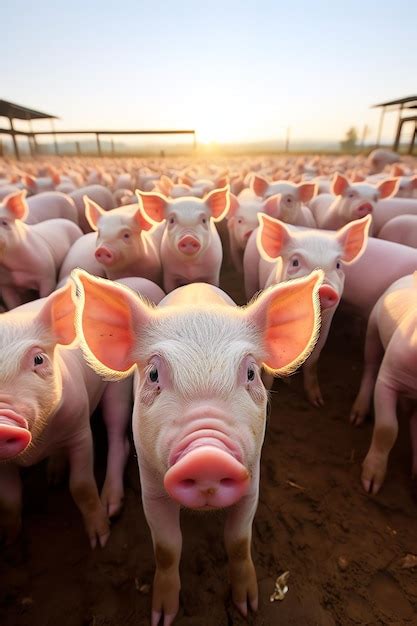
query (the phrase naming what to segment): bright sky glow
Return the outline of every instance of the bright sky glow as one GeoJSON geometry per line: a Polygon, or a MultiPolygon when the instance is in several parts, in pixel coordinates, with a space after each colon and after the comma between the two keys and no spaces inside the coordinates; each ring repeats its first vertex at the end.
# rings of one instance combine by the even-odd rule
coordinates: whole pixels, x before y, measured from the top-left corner
{"type": "MultiPolygon", "coordinates": [[[[364,123],[370,127],[369,142],[376,138],[379,113],[369,108],[373,103],[417,93],[417,65],[416,42],[417,3],[404,0],[394,2],[299,0],[295,2],[271,0],[244,1],[213,0],[209,2],[129,0],[121,2],[67,0],[28,2],[17,1],[4,4],[0,12],[3,33],[0,39],[0,98],[56,114],[62,119],[55,126],[67,129],[100,128],[105,129],[196,128],[201,141],[252,141],[264,139],[284,139],[288,125],[293,140],[340,140],[350,126],[356,126],[361,134],[364,123]]],[[[383,135],[391,140],[398,115],[388,114],[383,135]]],[[[49,129],[49,123],[36,122],[36,129],[49,129]]]]}

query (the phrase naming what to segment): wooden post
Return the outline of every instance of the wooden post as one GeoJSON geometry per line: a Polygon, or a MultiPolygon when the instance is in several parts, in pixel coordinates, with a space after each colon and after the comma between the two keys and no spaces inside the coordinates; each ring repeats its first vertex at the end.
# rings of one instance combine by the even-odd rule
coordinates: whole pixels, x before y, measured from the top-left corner
{"type": "Polygon", "coordinates": [[[286,139],[285,144],[285,152],[287,153],[289,152],[290,140],[290,127],[287,127],[286,139]]]}
{"type": "Polygon", "coordinates": [[[414,122],[415,126],[414,127],[414,132],[410,142],[408,153],[409,154],[411,155],[413,152],[414,145],[416,141],[417,137],[417,118],[414,122]]]}
{"type": "Polygon", "coordinates": [[[102,151],[100,142],[99,133],[96,133],[96,139],[98,155],[101,157],[102,155],[102,151]]]}
{"type": "Polygon", "coordinates": [[[59,155],[59,151],[55,128],[54,121],[55,120],[51,119],[51,124],[54,141],[55,151],[56,155],[59,155]]]}
{"type": "Polygon", "coordinates": [[[114,157],[115,154],[115,145],[114,140],[115,139],[111,138],[111,152],[114,157]]]}
{"type": "Polygon", "coordinates": [[[77,155],[80,156],[81,154],[81,150],[80,143],[79,141],[75,141],[76,151],[77,155]]]}
{"type": "Polygon", "coordinates": [[[398,151],[399,148],[401,135],[403,122],[406,121],[401,119],[400,119],[398,123],[396,135],[394,143],[393,148],[394,151],[398,151]]]}
{"type": "Polygon", "coordinates": [[[9,120],[12,133],[12,138],[14,146],[15,155],[18,160],[20,160],[20,154],[18,144],[16,138],[16,136],[12,118],[8,118],[9,120]]]}
{"type": "Polygon", "coordinates": [[[385,112],[385,107],[382,107],[381,112],[380,119],[379,123],[377,136],[376,143],[376,147],[379,147],[381,139],[383,123],[385,112]]]}

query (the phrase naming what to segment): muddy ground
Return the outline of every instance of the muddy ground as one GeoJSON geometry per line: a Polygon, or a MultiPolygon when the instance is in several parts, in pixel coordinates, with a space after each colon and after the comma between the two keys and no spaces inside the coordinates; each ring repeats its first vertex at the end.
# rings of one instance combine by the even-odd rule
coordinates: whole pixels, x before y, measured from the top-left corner
{"type": "MultiPolygon", "coordinates": [[[[417,624],[417,569],[401,569],[400,558],[417,551],[416,534],[417,507],[411,496],[410,449],[407,424],[401,421],[399,439],[392,454],[386,483],[377,498],[365,494],[360,485],[360,469],[370,441],[372,424],[354,430],[346,419],[359,383],[364,327],[345,310],[338,313],[321,360],[320,373],[326,404],[321,410],[310,407],[303,396],[301,375],[294,375],[288,384],[276,380],[262,459],[260,501],[254,524],[253,551],[260,589],[260,609],[247,620],[252,626],[293,625],[299,626],[367,624],[388,625],[417,624]],[[270,603],[275,578],[287,569],[290,573],[289,591],[283,602],[270,603]]],[[[78,511],[67,488],[48,489],[44,464],[24,472],[24,528],[19,543],[3,551],[0,566],[0,625],[5,626],[137,626],[148,624],[151,596],[138,590],[152,581],[153,561],[150,534],[142,511],[137,463],[132,453],[126,473],[126,500],[123,514],[113,523],[111,537],[105,549],[90,550],[78,511]]],[[[183,514],[184,547],[181,567],[182,581],[181,607],[176,626],[224,626],[246,624],[233,607],[229,596],[225,555],[222,539],[222,514],[183,514]]],[[[103,430],[99,419],[95,417],[97,480],[103,481],[105,456],[103,430]]],[[[223,272],[223,287],[243,303],[236,274],[223,272]]]]}

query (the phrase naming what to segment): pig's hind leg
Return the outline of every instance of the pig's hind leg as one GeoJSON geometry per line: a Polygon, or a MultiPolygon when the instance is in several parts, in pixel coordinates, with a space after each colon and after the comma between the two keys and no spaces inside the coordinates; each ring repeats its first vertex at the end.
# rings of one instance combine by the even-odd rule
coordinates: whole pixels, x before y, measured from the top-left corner
{"type": "Polygon", "coordinates": [[[127,434],[132,414],[132,377],[120,381],[108,384],[102,398],[102,412],[107,431],[108,445],[106,476],[101,493],[101,501],[106,510],[109,517],[117,515],[122,508],[124,496],[123,476],[130,450],[130,446],[127,434]]]}

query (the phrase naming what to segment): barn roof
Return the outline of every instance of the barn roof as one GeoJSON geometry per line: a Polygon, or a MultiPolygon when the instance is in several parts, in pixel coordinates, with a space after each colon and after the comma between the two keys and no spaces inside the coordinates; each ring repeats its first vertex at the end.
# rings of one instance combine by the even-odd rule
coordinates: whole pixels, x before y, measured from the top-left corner
{"type": "MultiPolygon", "coordinates": [[[[399,106],[409,103],[415,103],[417,106],[417,95],[413,96],[410,96],[386,102],[373,105],[372,108],[374,108],[392,106],[398,105],[399,106]]],[[[408,108],[415,108],[411,106],[409,107],[405,107],[408,108]]]]}
{"type": "Polygon", "coordinates": [[[34,110],[14,103],[3,100],[0,100],[0,115],[8,118],[25,120],[40,119],[58,119],[56,116],[46,113],[34,110]]]}

